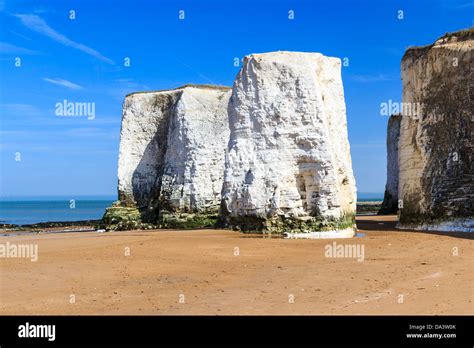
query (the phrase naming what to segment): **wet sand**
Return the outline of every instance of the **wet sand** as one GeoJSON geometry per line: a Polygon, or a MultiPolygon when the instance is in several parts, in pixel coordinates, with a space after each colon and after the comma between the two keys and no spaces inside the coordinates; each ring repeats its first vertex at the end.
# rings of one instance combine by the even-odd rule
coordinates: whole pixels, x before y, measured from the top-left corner
{"type": "Polygon", "coordinates": [[[317,315],[346,314],[474,314],[474,273],[472,269],[474,258],[473,234],[404,231],[394,229],[396,216],[360,216],[358,220],[359,233],[366,234],[362,238],[321,240],[287,240],[275,238],[257,238],[231,231],[221,230],[174,231],[164,230],[98,233],[92,232],[16,235],[0,237],[0,243],[38,244],[39,260],[31,263],[30,259],[0,258],[0,314],[169,314],[173,315],[184,314],[313,314],[317,315]],[[325,256],[325,247],[334,243],[344,245],[348,244],[364,246],[364,261],[357,261],[356,257],[329,258],[325,256]]]}

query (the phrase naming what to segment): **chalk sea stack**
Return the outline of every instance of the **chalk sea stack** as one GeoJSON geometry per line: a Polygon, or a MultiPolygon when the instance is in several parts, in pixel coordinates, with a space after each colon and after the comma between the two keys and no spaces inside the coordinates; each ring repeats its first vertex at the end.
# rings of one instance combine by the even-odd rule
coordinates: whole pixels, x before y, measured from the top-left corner
{"type": "Polygon", "coordinates": [[[348,236],[354,235],[356,200],[355,182],[352,170],[346,122],[346,113],[341,75],[340,59],[327,57],[317,53],[287,52],[273,52],[247,56],[233,86],[229,107],[230,138],[225,161],[225,174],[222,193],[221,217],[226,225],[245,231],[256,231],[302,233],[325,231],[337,231],[348,236]]]}
{"type": "Polygon", "coordinates": [[[445,35],[429,46],[409,48],[402,59],[403,103],[420,104],[422,112],[418,115],[403,114],[401,122],[399,145],[399,198],[404,206],[400,210],[399,227],[427,230],[456,231],[474,231],[474,187],[473,128],[474,92],[472,68],[473,64],[474,28],[445,35]]]}
{"type": "Polygon", "coordinates": [[[124,100],[120,144],[118,170],[118,191],[119,201],[107,210],[103,220],[109,229],[118,229],[142,228],[150,223],[156,226],[181,228],[211,226],[216,222],[220,202],[225,154],[229,135],[227,108],[230,92],[230,88],[201,85],[189,85],[177,89],[154,92],[141,92],[128,95],[124,100]]]}
{"type": "Polygon", "coordinates": [[[398,144],[400,133],[401,115],[396,115],[390,116],[387,127],[387,138],[386,142],[387,152],[387,180],[385,190],[383,203],[378,213],[380,215],[396,214],[398,210],[398,182],[399,178],[398,155],[398,144]]]}
{"type": "Polygon", "coordinates": [[[246,231],[303,234],[304,238],[354,236],[356,193],[349,149],[340,60],[323,56],[318,53],[275,52],[247,56],[232,88],[190,85],[173,90],[155,92],[133,93],[124,99],[118,171],[118,201],[105,212],[103,222],[107,229],[126,229],[156,227],[189,228],[214,226],[217,222],[222,226],[246,231]]]}

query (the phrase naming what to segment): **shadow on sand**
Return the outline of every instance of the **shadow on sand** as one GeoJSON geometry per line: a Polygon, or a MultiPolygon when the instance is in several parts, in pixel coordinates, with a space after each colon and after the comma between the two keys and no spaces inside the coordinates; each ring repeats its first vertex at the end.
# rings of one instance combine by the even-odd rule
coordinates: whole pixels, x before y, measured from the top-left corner
{"type": "Polygon", "coordinates": [[[379,215],[367,216],[365,214],[364,219],[361,219],[361,216],[356,217],[357,229],[365,231],[377,231],[381,232],[385,231],[390,232],[404,232],[423,233],[428,234],[448,236],[458,238],[473,240],[474,238],[474,233],[464,232],[452,232],[430,231],[423,231],[411,229],[397,229],[396,226],[397,223],[396,216],[394,220],[382,220],[379,215]]]}

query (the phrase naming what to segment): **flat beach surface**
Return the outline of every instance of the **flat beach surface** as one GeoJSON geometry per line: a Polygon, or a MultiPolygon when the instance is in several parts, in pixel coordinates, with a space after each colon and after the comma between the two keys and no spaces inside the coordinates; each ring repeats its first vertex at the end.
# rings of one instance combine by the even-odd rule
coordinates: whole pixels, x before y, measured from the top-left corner
{"type": "Polygon", "coordinates": [[[308,315],[359,314],[418,314],[425,315],[474,314],[474,273],[472,269],[474,258],[474,245],[471,234],[403,231],[394,229],[396,216],[362,216],[358,218],[358,232],[366,236],[351,239],[295,240],[254,237],[227,230],[206,230],[184,231],[162,230],[99,233],[93,232],[13,235],[0,237],[0,243],[38,244],[39,257],[36,263],[24,258],[0,258],[0,314],[32,315],[37,314],[132,314],[149,315],[207,314],[211,315],[238,314],[304,314],[308,315]],[[364,259],[361,263],[355,258],[330,258],[325,256],[325,246],[334,242],[341,244],[359,244],[364,246],[364,259]]]}

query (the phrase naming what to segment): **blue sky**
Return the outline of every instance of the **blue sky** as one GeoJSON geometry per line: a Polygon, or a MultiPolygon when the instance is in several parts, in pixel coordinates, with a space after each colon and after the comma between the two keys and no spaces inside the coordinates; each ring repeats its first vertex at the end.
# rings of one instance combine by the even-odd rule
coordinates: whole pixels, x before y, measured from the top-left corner
{"type": "Polygon", "coordinates": [[[4,1],[0,2],[0,197],[25,196],[116,195],[118,149],[122,102],[125,94],[135,91],[167,89],[190,83],[231,85],[240,67],[234,67],[234,58],[249,54],[280,50],[316,52],[347,59],[349,63],[342,71],[346,101],[349,135],[353,165],[359,192],[383,193],[386,173],[385,142],[387,118],[380,115],[380,103],[401,100],[400,62],[405,49],[410,46],[430,44],[443,33],[473,26],[474,0],[390,1],[233,1],[153,1],[149,0],[119,1],[4,1]],[[58,117],[55,113],[55,104],[64,101],[95,103],[95,118],[79,117],[58,117]],[[294,10],[294,20],[287,19],[289,10],[294,10]],[[125,57],[130,58],[130,67],[123,66],[125,57]],[[179,18],[180,10],[184,10],[184,21],[179,18]],[[75,11],[75,19],[70,19],[71,10],[75,11]],[[397,18],[402,10],[404,19],[397,18]]]}

